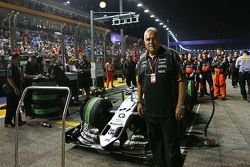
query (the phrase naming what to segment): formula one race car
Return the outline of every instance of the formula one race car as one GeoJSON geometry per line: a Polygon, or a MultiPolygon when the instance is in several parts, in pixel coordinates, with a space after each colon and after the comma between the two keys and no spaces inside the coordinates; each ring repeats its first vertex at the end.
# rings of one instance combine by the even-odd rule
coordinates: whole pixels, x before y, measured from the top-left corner
{"type": "Polygon", "coordinates": [[[66,143],[73,143],[81,147],[94,149],[99,152],[106,153],[116,154],[121,155],[124,157],[130,157],[148,160],[152,157],[149,144],[146,133],[144,119],[137,115],[137,89],[130,89],[130,94],[122,103],[116,111],[112,110],[112,103],[108,99],[97,97],[91,98],[86,104],[81,107],[81,115],[82,123],[78,126],[73,128],[66,132],[66,143]]]}

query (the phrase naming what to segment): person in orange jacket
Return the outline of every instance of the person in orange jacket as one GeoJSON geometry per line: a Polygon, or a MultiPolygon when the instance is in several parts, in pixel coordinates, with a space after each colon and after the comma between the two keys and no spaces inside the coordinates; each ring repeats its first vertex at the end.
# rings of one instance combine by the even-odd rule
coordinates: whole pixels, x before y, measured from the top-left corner
{"type": "Polygon", "coordinates": [[[113,76],[114,68],[112,63],[112,59],[110,58],[109,58],[107,63],[105,64],[106,78],[106,87],[109,88],[109,84],[111,81],[111,86],[114,87],[113,82],[113,76]]]}
{"type": "Polygon", "coordinates": [[[222,98],[222,100],[226,100],[226,83],[227,59],[223,57],[222,50],[221,48],[218,48],[216,52],[216,56],[212,63],[212,65],[214,73],[214,86],[215,84],[214,91],[214,98],[218,98],[218,96],[221,96],[222,98]]]}

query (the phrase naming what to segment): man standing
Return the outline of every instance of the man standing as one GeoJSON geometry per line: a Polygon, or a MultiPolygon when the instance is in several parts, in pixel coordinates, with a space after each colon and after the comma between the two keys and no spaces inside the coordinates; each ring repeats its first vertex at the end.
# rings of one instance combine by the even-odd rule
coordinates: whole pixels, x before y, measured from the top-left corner
{"type": "MultiPolygon", "coordinates": [[[[20,62],[19,56],[18,54],[14,54],[10,56],[10,62],[7,67],[7,82],[8,86],[11,90],[12,93],[6,95],[7,97],[7,106],[6,110],[5,123],[4,122],[5,127],[7,127],[11,128],[15,127],[15,124],[13,122],[13,118],[15,121],[16,108],[17,110],[19,100],[21,95],[21,76],[19,68],[20,62]]],[[[22,121],[22,120],[20,112],[19,113],[19,125],[22,125],[26,122],[22,121]]]]}
{"type": "Polygon", "coordinates": [[[220,100],[226,100],[226,81],[227,63],[227,59],[223,57],[223,52],[221,48],[218,48],[216,52],[216,56],[212,63],[212,67],[214,72],[214,97],[215,99],[219,97],[217,96],[221,96],[223,98],[220,100]]]}
{"type": "Polygon", "coordinates": [[[202,97],[206,92],[207,94],[206,86],[206,82],[208,82],[210,91],[210,95],[213,96],[214,92],[213,81],[211,71],[211,64],[208,58],[207,52],[203,51],[202,54],[202,59],[199,66],[198,67],[198,72],[200,76],[201,74],[200,79],[200,90],[201,92],[200,97],[202,97]]]}
{"type": "Polygon", "coordinates": [[[108,61],[105,65],[106,79],[106,87],[109,88],[109,84],[111,81],[111,86],[114,87],[113,82],[113,76],[114,68],[112,63],[112,59],[110,58],[108,58],[108,61]]]}
{"type": "Polygon", "coordinates": [[[160,45],[160,40],[157,29],[153,27],[149,27],[144,34],[144,42],[147,49],[147,54],[143,55],[140,61],[139,66],[138,93],[138,102],[137,110],[139,115],[145,117],[146,125],[155,164],[160,167],[177,167],[181,166],[181,158],[178,135],[177,120],[181,120],[184,115],[184,108],[185,86],[184,75],[181,69],[182,63],[177,53],[170,49],[160,45]]]}
{"type": "Polygon", "coordinates": [[[250,91],[249,93],[250,87],[250,56],[247,50],[244,50],[242,54],[244,54],[243,55],[237,58],[235,66],[237,68],[239,68],[239,80],[240,86],[242,97],[244,100],[248,100],[250,103],[250,91]],[[245,86],[247,80],[248,88],[248,98],[247,95],[245,86]]]}
{"type": "Polygon", "coordinates": [[[80,60],[79,68],[81,75],[81,77],[80,82],[81,80],[80,86],[82,89],[82,95],[84,95],[84,89],[86,94],[86,99],[89,99],[90,95],[90,91],[91,79],[91,65],[88,61],[85,55],[84,54],[80,60]]]}
{"type": "Polygon", "coordinates": [[[127,62],[125,64],[125,69],[126,83],[129,88],[131,85],[131,80],[132,82],[134,87],[137,87],[136,78],[136,63],[132,60],[132,56],[129,56],[127,62]]]}
{"type": "Polygon", "coordinates": [[[239,79],[239,69],[235,67],[236,61],[238,57],[238,53],[236,52],[234,52],[231,62],[230,67],[230,69],[232,77],[232,85],[235,89],[238,85],[239,79]]]}
{"type": "MultiPolygon", "coordinates": [[[[24,79],[23,84],[23,89],[24,89],[29,86],[32,86],[32,80],[35,78],[40,78],[42,77],[41,73],[39,76],[36,68],[37,60],[37,59],[35,55],[34,55],[28,59],[27,64],[24,65],[23,71],[24,75],[23,74],[24,79]]],[[[31,108],[32,92],[33,91],[28,91],[24,99],[24,108],[26,115],[26,117],[28,120],[33,119],[31,108]]]]}

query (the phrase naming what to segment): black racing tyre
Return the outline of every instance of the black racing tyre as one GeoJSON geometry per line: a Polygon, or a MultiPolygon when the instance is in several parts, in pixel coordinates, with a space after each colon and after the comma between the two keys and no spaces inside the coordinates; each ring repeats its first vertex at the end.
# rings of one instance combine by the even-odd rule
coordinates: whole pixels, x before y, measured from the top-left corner
{"type": "MultiPolygon", "coordinates": [[[[31,109],[35,117],[39,118],[43,118],[56,117],[60,115],[61,111],[59,103],[59,99],[56,91],[54,90],[32,90],[31,97],[32,98],[31,103],[32,109],[31,109]]],[[[38,79],[32,82],[32,86],[55,86],[56,84],[56,82],[52,80],[48,80],[38,79]]]]}
{"type": "Polygon", "coordinates": [[[133,116],[129,126],[129,129],[136,135],[144,135],[142,136],[147,137],[147,133],[146,126],[144,118],[139,116],[140,115],[136,115],[134,116],[133,116]]]}
{"type": "Polygon", "coordinates": [[[109,122],[113,115],[109,111],[110,108],[112,108],[112,103],[109,101],[102,98],[96,97],[94,97],[90,99],[83,108],[81,112],[81,117],[82,121],[90,126],[90,127],[99,129],[99,132],[101,132],[108,122],[109,122]]]}

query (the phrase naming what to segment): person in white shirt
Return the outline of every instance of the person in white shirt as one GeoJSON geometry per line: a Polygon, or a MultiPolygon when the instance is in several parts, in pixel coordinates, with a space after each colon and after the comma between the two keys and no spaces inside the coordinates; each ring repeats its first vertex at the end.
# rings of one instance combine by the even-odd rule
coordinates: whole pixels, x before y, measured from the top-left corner
{"type": "Polygon", "coordinates": [[[245,49],[242,53],[242,56],[238,57],[236,61],[235,66],[237,68],[239,68],[239,79],[240,87],[243,101],[244,100],[248,100],[250,103],[250,56],[248,51],[246,50],[245,49]],[[248,98],[247,95],[245,85],[247,80],[248,90],[248,98]]]}

